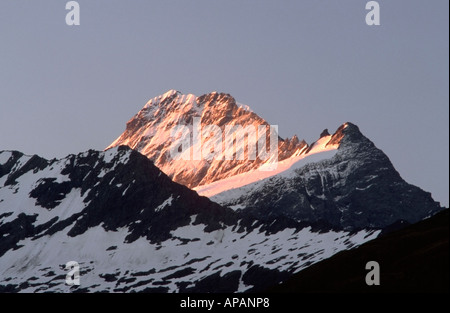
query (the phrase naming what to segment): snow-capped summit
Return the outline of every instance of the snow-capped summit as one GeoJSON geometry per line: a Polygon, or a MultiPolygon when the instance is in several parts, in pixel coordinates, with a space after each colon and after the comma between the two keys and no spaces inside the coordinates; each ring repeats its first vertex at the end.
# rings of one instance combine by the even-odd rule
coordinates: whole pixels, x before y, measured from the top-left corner
{"type": "Polygon", "coordinates": [[[294,155],[299,155],[307,146],[306,141],[301,141],[295,136],[291,139],[283,139],[278,137],[277,128],[271,128],[266,121],[249,109],[246,105],[238,104],[230,94],[214,92],[197,97],[191,94],[185,95],[173,89],[163,94],[150,100],[126,125],[126,129],[107,149],[121,145],[126,145],[142,153],[152,160],[159,168],[176,182],[183,184],[191,188],[259,168],[263,165],[286,159],[294,155]],[[272,143],[278,147],[278,151],[273,151],[269,148],[272,143]],[[173,157],[174,151],[182,154],[178,159],[173,157]],[[264,149],[271,157],[261,154],[264,149]],[[255,151],[251,150],[253,143],[255,151]]]}

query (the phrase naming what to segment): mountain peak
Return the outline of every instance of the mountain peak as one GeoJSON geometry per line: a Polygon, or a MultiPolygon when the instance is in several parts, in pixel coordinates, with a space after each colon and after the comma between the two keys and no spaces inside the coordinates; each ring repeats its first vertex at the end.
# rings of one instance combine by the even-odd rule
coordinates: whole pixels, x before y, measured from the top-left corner
{"type": "Polygon", "coordinates": [[[319,139],[320,138],[325,137],[325,136],[329,136],[330,135],[328,131],[328,129],[324,129],[320,135],[319,139]]]}
{"type": "Polygon", "coordinates": [[[230,94],[214,91],[197,97],[192,94],[185,95],[175,90],[170,90],[164,94],[151,99],[127,124],[125,132],[114,141],[108,148],[120,145],[126,145],[140,152],[152,160],[164,172],[175,181],[191,188],[207,184],[239,174],[260,168],[265,165],[309,153],[314,153],[337,148],[342,137],[331,137],[327,129],[322,133],[320,139],[311,146],[296,136],[285,139],[279,137],[275,128],[245,105],[238,104],[230,94]],[[270,151],[271,140],[278,147],[277,151],[270,151]],[[172,155],[175,150],[181,156],[175,160],[172,155]],[[269,135],[271,128],[274,133],[269,135]],[[212,156],[209,160],[205,155],[212,156]]]}
{"type": "Polygon", "coordinates": [[[178,95],[181,95],[181,92],[177,91],[172,89],[166,92],[165,93],[153,98],[148,101],[145,107],[149,107],[153,105],[158,105],[165,102],[170,99],[178,95]]]}
{"type": "Polygon", "coordinates": [[[216,91],[210,92],[212,93],[202,95],[197,98],[198,103],[205,103],[210,106],[222,105],[226,105],[230,108],[236,106],[236,101],[234,97],[227,93],[219,93],[216,91]]]}

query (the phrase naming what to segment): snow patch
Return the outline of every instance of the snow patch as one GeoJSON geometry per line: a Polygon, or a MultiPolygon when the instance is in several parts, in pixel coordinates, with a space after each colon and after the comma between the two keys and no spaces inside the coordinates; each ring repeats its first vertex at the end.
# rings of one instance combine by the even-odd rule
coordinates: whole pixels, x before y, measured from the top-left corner
{"type": "Polygon", "coordinates": [[[165,208],[166,207],[171,205],[173,200],[174,200],[173,195],[169,195],[171,196],[167,199],[160,205],[156,208],[155,209],[156,212],[158,212],[165,208]]]}

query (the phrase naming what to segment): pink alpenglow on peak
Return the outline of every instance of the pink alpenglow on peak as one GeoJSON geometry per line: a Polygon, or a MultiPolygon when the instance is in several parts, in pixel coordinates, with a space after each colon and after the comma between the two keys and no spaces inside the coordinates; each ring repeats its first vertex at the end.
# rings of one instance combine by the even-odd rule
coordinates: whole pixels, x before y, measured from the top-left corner
{"type": "Polygon", "coordinates": [[[159,168],[176,182],[180,183],[192,188],[206,185],[245,173],[257,171],[265,178],[285,170],[287,165],[310,155],[335,149],[340,145],[335,134],[322,137],[311,145],[296,137],[283,139],[278,136],[278,126],[271,125],[245,105],[238,103],[230,94],[214,92],[197,97],[192,94],[185,95],[175,90],[169,91],[148,101],[140,112],[128,121],[125,130],[107,149],[121,145],[126,145],[147,156],[159,168]]]}

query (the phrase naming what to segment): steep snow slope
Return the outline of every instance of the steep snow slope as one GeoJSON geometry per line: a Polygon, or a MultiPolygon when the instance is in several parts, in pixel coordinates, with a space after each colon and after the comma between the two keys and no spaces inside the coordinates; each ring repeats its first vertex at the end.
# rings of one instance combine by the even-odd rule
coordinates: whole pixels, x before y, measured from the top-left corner
{"type": "Polygon", "coordinates": [[[129,233],[128,229],[120,228],[114,231],[106,231],[101,225],[91,228],[81,235],[75,237],[67,236],[67,228],[51,236],[45,236],[34,240],[29,238],[19,241],[20,249],[8,251],[0,260],[2,266],[0,285],[24,292],[41,292],[45,291],[64,292],[76,289],[65,284],[65,279],[68,272],[63,268],[66,262],[74,260],[80,264],[81,274],[81,290],[89,291],[128,292],[150,291],[161,292],[216,292],[220,291],[233,292],[242,292],[253,288],[259,290],[286,278],[292,273],[330,256],[341,250],[348,249],[376,237],[379,231],[361,231],[355,234],[331,231],[324,233],[313,232],[310,228],[305,228],[298,232],[294,229],[286,229],[275,234],[268,235],[256,229],[248,233],[240,233],[233,231],[231,227],[206,233],[202,224],[196,225],[190,224],[171,232],[172,238],[153,244],[142,237],[129,244],[126,239],[129,233]],[[221,283],[211,287],[208,281],[215,281],[221,283]],[[263,274],[270,276],[264,279],[263,274]]]}
{"type": "MultiPolygon", "coordinates": [[[[268,171],[263,171],[258,169],[219,180],[212,183],[194,188],[200,195],[210,197],[220,194],[222,198],[225,196],[224,192],[229,195],[233,194],[232,198],[237,196],[236,192],[243,194],[256,187],[252,185],[248,188],[240,188],[276,175],[288,176],[292,174],[294,170],[303,166],[308,163],[331,158],[336,153],[337,145],[331,145],[320,149],[315,149],[306,154],[302,154],[297,156],[293,156],[277,163],[276,169],[268,171]]],[[[215,201],[223,202],[225,200],[219,197],[214,197],[215,201]]]]}

